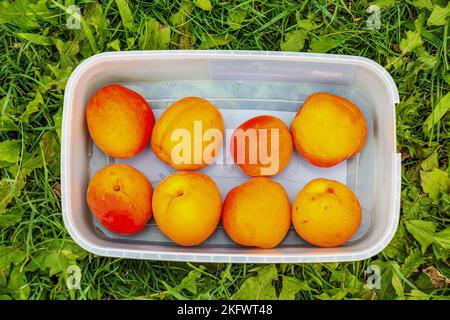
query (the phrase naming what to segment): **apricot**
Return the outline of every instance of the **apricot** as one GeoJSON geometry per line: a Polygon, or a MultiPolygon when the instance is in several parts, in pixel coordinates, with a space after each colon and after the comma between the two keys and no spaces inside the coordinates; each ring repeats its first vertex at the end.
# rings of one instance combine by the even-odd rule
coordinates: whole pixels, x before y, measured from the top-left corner
{"type": "Polygon", "coordinates": [[[361,208],[356,196],[348,187],[338,181],[321,178],[311,181],[301,190],[293,202],[292,211],[292,219],[294,227],[298,234],[305,240],[310,243],[320,247],[336,247],[346,242],[352,237],[359,227],[361,222],[361,208]]]}
{"type": "Polygon", "coordinates": [[[127,235],[136,233],[143,229],[151,217],[152,213],[151,203],[152,197],[152,187],[149,181],[144,174],[129,165],[123,164],[111,164],[96,173],[88,185],[87,194],[87,203],[93,214],[102,225],[111,231],[120,234],[127,235]]]}
{"type": "Polygon", "coordinates": [[[244,173],[250,176],[272,176],[277,174],[283,170],[288,164],[293,152],[293,142],[288,127],[279,119],[273,116],[265,115],[261,115],[250,119],[240,125],[235,131],[232,137],[231,149],[231,153],[235,161],[244,173]]]}
{"type": "Polygon", "coordinates": [[[365,121],[363,115],[357,106],[350,101],[342,97],[327,93],[316,93],[309,96],[297,113],[291,125],[291,132],[295,147],[299,154],[306,160],[314,165],[321,167],[331,167],[355,155],[362,149],[365,144],[367,131],[365,121]]]}
{"type": "Polygon", "coordinates": [[[221,207],[221,195],[214,181],[208,176],[202,173],[196,172],[180,171],[164,179],[156,186],[153,199],[153,209],[155,220],[161,232],[178,244],[185,246],[192,246],[197,245],[207,240],[214,231],[220,219],[221,207]]]}
{"type": "Polygon", "coordinates": [[[154,152],[161,160],[178,170],[197,170],[206,166],[212,162],[216,156],[222,144],[224,129],[224,123],[220,112],[212,103],[205,99],[197,97],[188,97],[177,101],[164,111],[156,123],[152,135],[151,145],[154,152]]]}
{"type": "Polygon", "coordinates": [[[89,102],[86,114],[88,129],[91,136],[95,144],[104,152],[110,156],[116,158],[126,158],[131,157],[139,153],[148,143],[155,120],[152,110],[143,97],[137,93],[121,85],[113,84],[105,87],[96,92],[89,102]]]}
{"type": "Polygon", "coordinates": [[[252,246],[262,248],[272,248],[276,246],[283,240],[287,233],[291,223],[291,216],[289,199],[287,194],[283,187],[278,183],[271,179],[266,177],[256,177],[234,188],[228,193],[224,202],[222,213],[222,222],[226,232],[233,241],[244,246],[252,246]]]}

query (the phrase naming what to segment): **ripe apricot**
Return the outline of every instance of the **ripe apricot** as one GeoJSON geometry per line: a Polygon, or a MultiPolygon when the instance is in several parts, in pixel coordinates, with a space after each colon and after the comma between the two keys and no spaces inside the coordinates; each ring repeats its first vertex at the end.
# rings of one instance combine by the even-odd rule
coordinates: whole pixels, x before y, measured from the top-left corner
{"type": "Polygon", "coordinates": [[[178,170],[197,170],[206,166],[212,162],[217,154],[222,144],[224,129],[224,123],[220,112],[212,103],[205,99],[197,97],[188,97],[177,101],[164,111],[158,120],[153,131],[151,145],[154,152],[161,160],[178,170]]]}
{"type": "Polygon", "coordinates": [[[152,186],[144,174],[130,166],[125,164],[111,164],[96,173],[90,182],[87,191],[87,203],[92,212],[101,224],[111,231],[117,233],[126,235],[136,233],[142,230],[152,215],[151,205],[152,193],[152,186]]]}
{"type": "Polygon", "coordinates": [[[86,114],[88,129],[95,144],[104,152],[110,156],[116,158],[124,158],[131,157],[139,153],[148,143],[155,121],[153,113],[150,107],[142,96],[135,92],[121,85],[113,84],[105,87],[96,92],[89,102],[86,114]]]}
{"type": "Polygon", "coordinates": [[[232,137],[231,149],[231,153],[235,161],[244,173],[250,176],[272,176],[277,174],[287,166],[292,155],[293,149],[293,145],[291,135],[287,126],[279,119],[273,116],[265,115],[261,115],[250,119],[240,125],[235,131],[232,137]]]}
{"type": "Polygon", "coordinates": [[[298,152],[304,159],[317,166],[322,167],[331,167],[357,154],[364,147],[367,132],[365,120],[359,108],[350,101],[342,97],[327,93],[316,93],[309,96],[297,113],[291,125],[291,132],[294,144],[298,152]]]}
{"type": "Polygon", "coordinates": [[[291,216],[289,199],[286,192],[280,184],[269,178],[265,177],[256,177],[234,188],[228,193],[224,202],[222,213],[222,222],[226,232],[233,241],[244,246],[253,246],[261,248],[272,248],[278,245],[284,238],[290,226],[291,220],[291,216]]]}
{"type": "Polygon", "coordinates": [[[338,181],[321,178],[311,181],[301,190],[295,199],[292,208],[292,221],[295,229],[300,236],[305,240],[319,247],[336,247],[346,242],[352,237],[359,227],[361,222],[361,208],[357,199],[351,189],[338,181]]]}
{"type": "Polygon", "coordinates": [[[221,205],[221,198],[220,193],[215,183],[209,176],[198,172],[180,171],[164,179],[156,186],[153,198],[153,209],[155,220],[161,232],[178,244],[185,246],[192,246],[197,245],[207,240],[214,231],[220,219],[221,205]]]}

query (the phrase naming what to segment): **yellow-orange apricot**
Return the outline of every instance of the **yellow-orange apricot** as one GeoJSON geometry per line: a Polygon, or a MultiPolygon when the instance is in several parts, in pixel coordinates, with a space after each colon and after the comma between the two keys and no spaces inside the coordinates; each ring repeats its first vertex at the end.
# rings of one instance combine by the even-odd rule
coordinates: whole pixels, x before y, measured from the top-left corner
{"type": "Polygon", "coordinates": [[[126,235],[136,233],[143,229],[150,218],[152,214],[151,206],[152,194],[152,187],[146,176],[139,171],[128,165],[122,164],[111,164],[96,173],[90,182],[87,191],[87,203],[92,212],[101,224],[111,231],[117,233],[126,235]]]}
{"type": "Polygon", "coordinates": [[[233,241],[244,246],[252,246],[262,248],[272,248],[276,246],[283,240],[287,233],[291,223],[291,216],[289,199],[287,194],[283,187],[278,183],[271,179],[266,177],[256,177],[234,188],[228,193],[224,202],[222,213],[222,222],[226,232],[233,241]]]}
{"type": "Polygon", "coordinates": [[[155,188],[153,199],[153,209],[155,220],[161,232],[178,244],[185,246],[192,246],[197,245],[207,240],[214,231],[220,219],[221,207],[221,195],[214,181],[208,176],[198,172],[180,171],[162,180],[155,188]]]}
{"type": "Polygon", "coordinates": [[[151,145],[154,152],[161,160],[178,170],[197,170],[206,166],[212,162],[216,156],[223,142],[224,125],[222,117],[220,112],[212,103],[205,99],[197,97],[188,97],[177,101],[164,111],[157,121],[152,134],[151,145]],[[213,135],[208,136],[210,132],[219,134],[217,136],[213,135]]]}
{"type": "Polygon", "coordinates": [[[317,166],[322,167],[331,167],[355,155],[362,149],[365,144],[367,131],[365,120],[359,108],[350,101],[342,97],[327,93],[317,93],[309,96],[297,113],[291,125],[291,132],[294,144],[298,152],[304,159],[317,166]]]}
{"type": "Polygon", "coordinates": [[[359,227],[361,222],[361,208],[357,199],[351,189],[338,181],[321,178],[310,181],[299,193],[292,206],[292,221],[295,229],[300,236],[305,240],[310,243],[320,247],[336,247],[348,241],[355,233],[359,227]]]}
{"type": "Polygon", "coordinates": [[[148,143],[155,120],[152,110],[143,97],[135,92],[121,85],[113,84],[105,87],[96,92],[89,102],[86,114],[88,129],[94,142],[100,149],[111,157],[120,158],[124,158],[131,157],[139,153],[148,143]]]}
{"type": "Polygon", "coordinates": [[[265,115],[261,115],[250,119],[240,125],[235,131],[232,137],[231,152],[235,162],[239,165],[243,172],[250,176],[272,176],[277,174],[283,170],[288,164],[293,152],[293,145],[291,135],[287,126],[279,119],[273,116],[265,115]]]}

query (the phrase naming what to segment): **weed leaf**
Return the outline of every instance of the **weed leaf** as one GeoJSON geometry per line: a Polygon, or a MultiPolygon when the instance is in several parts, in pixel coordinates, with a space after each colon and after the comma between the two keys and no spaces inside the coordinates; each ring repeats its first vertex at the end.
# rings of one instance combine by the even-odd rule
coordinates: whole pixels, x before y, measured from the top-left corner
{"type": "Polygon", "coordinates": [[[403,39],[400,44],[400,48],[403,54],[406,54],[411,52],[416,48],[422,46],[423,42],[419,32],[407,31],[406,34],[406,39],[403,39]]]}
{"type": "Polygon", "coordinates": [[[272,283],[277,277],[277,268],[273,265],[269,265],[258,268],[256,276],[252,276],[245,280],[239,289],[232,297],[232,299],[243,300],[270,300],[277,299],[275,289],[272,283]]]}
{"type": "Polygon", "coordinates": [[[430,198],[436,202],[439,200],[440,194],[448,192],[449,186],[450,186],[450,182],[447,171],[446,172],[436,168],[429,172],[422,171],[420,172],[421,184],[424,192],[428,194],[430,198]]]}
{"type": "Polygon", "coordinates": [[[131,31],[136,31],[136,25],[135,27],[133,16],[131,11],[128,5],[128,1],[126,0],[115,0],[116,3],[121,17],[122,22],[125,28],[131,31]]]}
{"type": "Polygon", "coordinates": [[[0,142],[0,161],[12,163],[16,163],[19,161],[22,142],[21,140],[5,140],[7,141],[0,142]]]}
{"type": "Polygon", "coordinates": [[[313,38],[311,39],[310,48],[312,48],[308,51],[312,52],[321,53],[325,53],[333,49],[338,46],[338,44],[337,40],[329,36],[320,36],[317,38],[313,38]]]}
{"type": "Polygon", "coordinates": [[[230,12],[228,17],[227,18],[227,22],[229,25],[233,30],[238,30],[242,28],[242,24],[244,20],[245,20],[247,15],[247,11],[245,10],[237,9],[239,10],[234,10],[230,12]]]}
{"type": "Polygon", "coordinates": [[[166,49],[170,41],[170,36],[171,32],[169,27],[159,24],[159,22],[154,19],[150,17],[147,21],[145,25],[145,29],[144,33],[140,36],[139,41],[139,48],[143,50],[153,50],[166,49]]]}
{"type": "Polygon", "coordinates": [[[307,34],[305,30],[296,30],[290,32],[286,34],[285,39],[280,45],[282,51],[290,51],[297,52],[302,50],[304,46],[305,42],[307,38],[307,34]]]}
{"type": "Polygon", "coordinates": [[[53,41],[52,38],[45,36],[40,35],[31,33],[16,33],[16,35],[23,39],[28,41],[34,44],[46,46],[51,45],[53,45],[53,41]]]}
{"type": "Polygon", "coordinates": [[[439,26],[443,25],[447,23],[447,20],[450,16],[450,2],[449,4],[448,2],[446,7],[442,7],[438,5],[435,5],[432,12],[427,21],[427,24],[431,26],[439,26]]]}
{"type": "Polygon", "coordinates": [[[7,210],[4,214],[0,214],[0,228],[6,228],[14,225],[21,221],[23,216],[24,212],[23,210],[19,208],[14,208],[16,209],[7,210]]]}
{"type": "Polygon", "coordinates": [[[429,136],[432,130],[440,121],[444,116],[450,109],[450,92],[449,92],[441,99],[433,109],[432,113],[428,116],[423,125],[424,132],[429,136]]]}
{"type": "Polygon", "coordinates": [[[211,2],[210,0],[194,0],[195,5],[201,9],[207,11],[211,11],[212,7],[211,2]]]}
{"type": "Polygon", "coordinates": [[[404,263],[402,266],[402,274],[407,278],[414,272],[422,265],[426,262],[426,261],[425,257],[421,254],[420,250],[416,248],[413,248],[410,253],[408,257],[406,258],[404,263]]]}
{"type": "Polygon", "coordinates": [[[437,152],[433,152],[432,154],[421,163],[421,168],[426,172],[433,171],[431,170],[436,169],[439,167],[438,160],[438,156],[437,152]]]}
{"type": "Polygon", "coordinates": [[[292,277],[283,276],[282,285],[282,289],[280,293],[279,298],[281,300],[294,300],[297,293],[302,290],[308,291],[312,290],[311,289],[305,281],[292,277]]]}
{"type": "Polygon", "coordinates": [[[212,35],[209,34],[205,35],[206,39],[200,44],[199,48],[202,49],[210,49],[215,47],[222,46],[226,45],[231,42],[234,38],[233,36],[229,34],[223,35],[212,35]]]}
{"type": "Polygon", "coordinates": [[[424,255],[427,249],[434,241],[434,237],[437,226],[436,222],[429,221],[416,220],[406,221],[405,224],[406,228],[411,235],[418,241],[421,246],[422,255],[423,253],[424,255]]]}
{"type": "Polygon", "coordinates": [[[432,0],[407,0],[407,2],[411,4],[417,8],[421,9],[422,8],[429,9],[427,10],[432,11],[434,7],[432,0]]]}

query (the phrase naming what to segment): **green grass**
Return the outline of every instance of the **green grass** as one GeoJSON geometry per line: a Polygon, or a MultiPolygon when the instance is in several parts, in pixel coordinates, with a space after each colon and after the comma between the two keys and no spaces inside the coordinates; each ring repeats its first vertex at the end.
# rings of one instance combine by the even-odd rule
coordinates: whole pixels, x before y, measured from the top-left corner
{"type": "Polygon", "coordinates": [[[105,1],[100,4],[90,1],[0,1],[0,299],[216,299],[245,298],[350,299],[449,299],[450,251],[449,139],[449,40],[450,8],[444,0],[402,1],[384,0],[375,2],[314,0],[306,1],[240,1],[222,0],[212,1],[212,11],[203,10],[189,1],[105,1]],[[396,81],[401,101],[397,108],[397,129],[398,151],[402,153],[402,177],[401,222],[394,240],[381,254],[368,260],[351,263],[259,265],[255,264],[200,264],[139,261],[98,257],[84,252],[68,236],[61,218],[59,153],[60,149],[59,131],[65,83],[75,66],[94,53],[111,50],[216,48],[246,50],[287,50],[359,55],[372,59],[386,67],[396,81]],[[76,2],[81,10],[82,18],[81,29],[67,30],[65,8],[76,2]],[[365,27],[369,14],[365,11],[373,2],[381,6],[381,29],[371,31],[365,27]],[[366,272],[368,265],[378,265],[382,273],[380,290],[363,287],[370,274],[366,272]],[[66,267],[77,264],[82,274],[80,289],[68,289],[66,267]]]}

